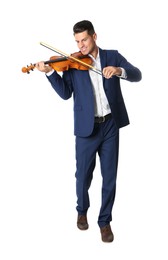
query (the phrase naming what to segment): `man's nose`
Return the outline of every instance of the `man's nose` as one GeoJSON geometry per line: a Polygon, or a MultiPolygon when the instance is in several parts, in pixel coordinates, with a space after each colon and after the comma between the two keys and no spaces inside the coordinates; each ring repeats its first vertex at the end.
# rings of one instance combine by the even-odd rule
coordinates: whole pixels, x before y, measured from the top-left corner
{"type": "Polygon", "coordinates": [[[79,49],[80,49],[85,45],[82,43],[83,42],[79,43],[78,44],[79,49]]]}

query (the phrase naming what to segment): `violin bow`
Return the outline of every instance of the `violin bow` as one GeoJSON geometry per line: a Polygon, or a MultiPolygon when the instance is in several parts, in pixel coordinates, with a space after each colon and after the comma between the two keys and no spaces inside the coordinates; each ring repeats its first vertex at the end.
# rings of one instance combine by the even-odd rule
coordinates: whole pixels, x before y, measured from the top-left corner
{"type": "Polygon", "coordinates": [[[96,68],[76,58],[61,51],[43,42],[40,42],[41,45],[55,52],[68,59],[70,59],[79,63],[87,67],[93,71],[101,75],[102,75],[102,72],[96,68]]]}

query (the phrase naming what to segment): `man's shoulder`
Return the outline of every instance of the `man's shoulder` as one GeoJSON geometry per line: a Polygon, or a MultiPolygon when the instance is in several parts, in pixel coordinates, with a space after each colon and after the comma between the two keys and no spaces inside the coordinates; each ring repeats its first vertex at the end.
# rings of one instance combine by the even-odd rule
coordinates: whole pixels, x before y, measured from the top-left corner
{"type": "Polygon", "coordinates": [[[99,48],[99,52],[103,55],[103,54],[106,55],[113,55],[111,56],[115,55],[113,56],[118,55],[119,51],[118,53],[118,50],[114,49],[103,49],[99,48]]]}

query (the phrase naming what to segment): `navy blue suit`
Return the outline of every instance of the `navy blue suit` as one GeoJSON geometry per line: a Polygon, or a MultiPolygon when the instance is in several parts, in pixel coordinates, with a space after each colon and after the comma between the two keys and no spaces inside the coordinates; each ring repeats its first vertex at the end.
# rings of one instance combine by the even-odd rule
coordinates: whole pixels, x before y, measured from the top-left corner
{"type": "MultiPolygon", "coordinates": [[[[103,85],[112,113],[112,118],[104,123],[100,124],[95,123],[94,99],[93,90],[90,77],[88,71],[72,69],[64,72],[62,78],[56,71],[50,76],[48,78],[52,86],[61,98],[68,99],[73,95],[74,103],[74,133],[76,136],[76,165],[77,167],[76,174],[77,207],[78,214],[86,214],[90,205],[88,191],[92,179],[96,161],[96,154],[98,153],[100,160],[102,179],[102,202],[98,222],[99,226],[102,227],[109,223],[112,219],[111,213],[113,204],[114,203],[116,182],[118,158],[119,134],[119,128],[123,127],[129,124],[129,119],[121,91],[120,84],[120,77],[114,76],[109,79],[103,78],[103,85]]],[[[127,80],[133,82],[137,82],[141,80],[141,74],[140,70],[127,61],[117,50],[103,50],[99,48],[100,59],[102,68],[109,66],[121,67],[125,69],[127,76],[127,80]]]]}

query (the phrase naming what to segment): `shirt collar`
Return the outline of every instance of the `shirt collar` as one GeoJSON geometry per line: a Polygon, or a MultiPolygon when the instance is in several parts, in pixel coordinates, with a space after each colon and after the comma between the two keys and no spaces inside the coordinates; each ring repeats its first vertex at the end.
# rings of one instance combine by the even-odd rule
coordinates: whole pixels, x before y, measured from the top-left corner
{"type": "Polygon", "coordinates": [[[90,54],[89,55],[92,59],[94,62],[100,62],[99,48],[98,47],[98,51],[96,59],[90,54]]]}

